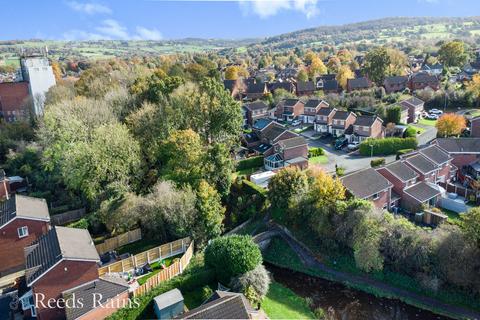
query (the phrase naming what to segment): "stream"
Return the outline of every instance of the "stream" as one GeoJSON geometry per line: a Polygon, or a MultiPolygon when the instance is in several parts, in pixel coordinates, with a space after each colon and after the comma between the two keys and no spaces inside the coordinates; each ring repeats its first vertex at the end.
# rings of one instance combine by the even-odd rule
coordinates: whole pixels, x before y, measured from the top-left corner
{"type": "Polygon", "coordinates": [[[289,288],[298,295],[305,298],[309,297],[314,305],[314,309],[320,307],[329,315],[329,320],[363,320],[367,319],[378,320],[402,320],[413,319],[430,320],[451,319],[447,317],[438,315],[428,311],[414,307],[395,299],[379,298],[367,293],[354,289],[348,287],[342,284],[281,268],[265,263],[266,266],[275,281],[289,288]]]}

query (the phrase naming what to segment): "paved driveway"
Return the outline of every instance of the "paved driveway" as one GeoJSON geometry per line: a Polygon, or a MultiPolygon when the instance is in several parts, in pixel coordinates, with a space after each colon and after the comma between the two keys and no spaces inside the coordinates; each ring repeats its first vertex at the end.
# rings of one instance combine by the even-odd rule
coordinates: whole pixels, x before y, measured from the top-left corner
{"type": "Polygon", "coordinates": [[[428,145],[431,141],[435,139],[437,135],[437,130],[434,126],[430,126],[419,124],[415,124],[415,126],[425,129],[425,131],[417,137],[418,145],[419,147],[428,145]]]}

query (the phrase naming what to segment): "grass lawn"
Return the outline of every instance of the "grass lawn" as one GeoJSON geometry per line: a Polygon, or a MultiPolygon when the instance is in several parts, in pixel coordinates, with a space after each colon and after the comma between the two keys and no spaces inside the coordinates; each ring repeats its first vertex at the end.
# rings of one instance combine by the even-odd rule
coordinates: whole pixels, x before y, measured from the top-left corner
{"type": "Polygon", "coordinates": [[[309,307],[305,299],[297,295],[289,289],[275,282],[270,284],[269,290],[261,305],[263,309],[270,319],[313,319],[315,318],[314,314],[310,311],[309,307]]]}
{"type": "Polygon", "coordinates": [[[327,156],[325,155],[320,155],[322,156],[318,156],[309,158],[309,163],[310,165],[319,164],[327,164],[329,161],[327,156]]]}
{"type": "Polygon", "coordinates": [[[257,168],[248,168],[237,171],[234,173],[238,176],[245,175],[250,175],[259,170],[261,168],[259,167],[257,168]]]}
{"type": "MultiPolygon", "coordinates": [[[[150,265],[153,270],[154,271],[142,277],[137,280],[140,285],[144,284],[148,279],[158,273],[162,270],[161,265],[161,261],[156,261],[158,262],[153,263],[150,265]]],[[[182,254],[175,256],[169,258],[163,259],[163,261],[166,267],[170,266],[175,258],[180,258],[182,254]]]]}
{"type": "Polygon", "coordinates": [[[461,220],[461,219],[460,215],[456,212],[449,210],[441,208],[442,212],[442,213],[448,216],[448,220],[447,221],[453,224],[457,224],[456,225],[460,224],[461,220]]]}
{"type": "Polygon", "coordinates": [[[421,134],[427,130],[425,129],[417,126],[411,125],[408,126],[412,128],[418,133],[416,134],[421,134]]]}
{"type": "Polygon", "coordinates": [[[116,250],[118,254],[130,253],[130,254],[134,255],[142,252],[156,247],[164,243],[160,242],[157,242],[150,239],[143,239],[120,247],[116,250]]]}
{"type": "Polygon", "coordinates": [[[428,126],[435,126],[437,121],[437,120],[420,119],[418,122],[420,124],[428,126]]]}

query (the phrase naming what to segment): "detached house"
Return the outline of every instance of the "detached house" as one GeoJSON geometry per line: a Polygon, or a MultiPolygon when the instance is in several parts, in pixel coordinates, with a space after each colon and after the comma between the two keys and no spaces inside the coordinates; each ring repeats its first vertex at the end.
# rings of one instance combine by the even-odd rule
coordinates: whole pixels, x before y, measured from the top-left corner
{"type": "Polygon", "coordinates": [[[360,90],[366,90],[371,88],[372,84],[370,80],[366,77],[358,77],[360,78],[352,79],[348,79],[347,82],[347,91],[350,92],[360,90]]]}
{"type": "Polygon", "coordinates": [[[352,134],[345,133],[350,142],[361,142],[369,138],[384,138],[385,132],[383,125],[383,120],[376,116],[368,116],[364,115],[362,116],[358,116],[353,124],[353,130],[352,134]]]}
{"type": "Polygon", "coordinates": [[[316,90],[316,86],[315,82],[311,81],[305,81],[307,82],[300,81],[298,82],[297,83],[297,95],[299,96],[312,95],[314,94],[316,90]]]}
{"type": "Polygon", "coordinates": [[[404,91],[406,89],[408,81],[408,76],[391,76],[385,78],[383,84],[386,92],[389,93],[404,91]]]}
{"type": "Polygon", "coordinates": [[[290,122],[292,121],[304,113],[304,104],[301,100],[297,99],[286,99],[279,102],[276,107],[275,114],[276,118],[285,121],[290,122]]]}
{"type": "Polygon", "coordinates": [[[381,174],[371,167],[367,169],[361,170],[347,175],[341,178],[342,183],[350,194],[358,198],[372,201],[377,209],[389,209],[391,204],[391,193],[393,184],[389,181],[381,174]]]}
{"type": "Polygon", "coordinates": [[[252,126],[255,122],[257,120],[263,118],[267,118],[268,116],[268,106],[262,101],[256,101],[245,105],[247,121],[248,125],[252,126]]]}
{"type": "Polygon", "coordinates": [[[268,83],[268,90],[273,94],[278,89],[282,89],[290,93],[295,93],[295,86],[292,82],[286,81],[284,82],[276,82],[268,83]]]}
{"type": "Polygon", "coordinates": [[[297,134],[290,131],[285,128],[285,127],[274,121],[272,121],[267,124],[260,130],[256,130],[255,133],[259,140],[259,141],[255,147],[254,150],[257,154],[267,156],[273,153],[273,145],[277,142],[283,139],[286,139],[298,136],[297,134]]]}
{"type": "Polygon", "coordinates": [[[300,117],[303,123],[310,123],[308,124],[314,123],[316,116],[318,112],[321,108],[328,108],[329,104],[323,100],[317,99],[310,99],[305,103],[304,108],[304,112],[300,117]]]}
{"type": "Polygon", "coordinates": [[[424,100],[423,102],[420,98],[413,97],[406,100],[401,101],[400,104],[403,108],[407,108],[408,110],[408,121],[405,123],[413,123],[418,121],[421,117],[421,115],[424,111],[424,100]]]}
{"type": "Polygon", "coordinates": [[[50,218],[46,200],[19,195],[15,195],[10,198],[0,203],[0,256],[2,260],[0,264],[0,276],[2,276],[22,270],[25,266],[24,248],[28,246],[48,231],[50,227],[50,218]]]}
{"type": "Polygon", "coordinates": [[[413,91],[423,89],[429,87],[434,90],[438,90],[440,86],[440,82],[437,76],[433,75],[423,72],[420,73],[418,73],[411,75],[409,81],[408,85],[409,89],[413,91]]]}
{"type": "Polygon", "coordinates": [[[318,110],[314,124],[314,130],[321,133],[330,132],[330,128],[332,124],[333,118],[337,110],[336,108],[329,107],[327,108],[322,108],[318,110]]]}
{"type": "Polygon", "coordinates": [[[355,123],[357,116],[353,112],[345,111],[336,111],[332,118],[332,123],[330,128],[330,132],[333,136],[338,137],[345,134],[350,134],[350,129],[353,134],[353,124],[355,123]]]}
{"type": "Polygon", "coordinates": [[[273,170],[293,165],[305,170],[308,166],[308,146],[307,141],[302,136],[296,136],[291,138],[280,140],[273,145],[273,151],[274,153],[264,158],[264,165],[267,170],[273,170]]]}
{"type": "Polygon", "coordinates": [[[402,161],[396,161],[381,168],[377,169],[377,171],[393,184],[390,203],[390,207],[400,207],[400,200],[402,199],[405,189],[416,184],[419,174],[415,171],[409,166],[402,161]]]}
{"type": "Polygon", "coordinates": [[[245,92],[246,88],[245,82],[240,78],[236,80],[224,80],[223,84],[224,84],[225,89],[229,91],[232,97],[240,100],[245,92]]]}
{"type": "Polygon", "coordinates": [[[325,80],[323,86],[323,90],[325,94],[332,93],[337,93],[341,91],[341,87],[339,85],[338,81],[335,79],[331,80],[325,80]]]}
{"type": "Polygon", "coordinates": [[[257,100],[262,98],[268,93],[269,93],[266,83],[249,83],[247,87],[246,98],[249,100],[257,100]]]}

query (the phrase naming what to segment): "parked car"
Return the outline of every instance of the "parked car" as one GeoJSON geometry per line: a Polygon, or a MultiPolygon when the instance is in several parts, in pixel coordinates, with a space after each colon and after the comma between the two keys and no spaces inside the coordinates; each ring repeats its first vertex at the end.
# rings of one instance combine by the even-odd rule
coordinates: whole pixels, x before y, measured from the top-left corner
{"type": "Polygon", "coordinates": [[[347,148],[350,152],[351,151],[357,150],[359,148],[360,144],[359,142],[353,142],[349,144],[348,143],[347,148]]]}
{"type": "Polygon", "coordinates": [[[302,122],[301,121],[297,119],[297,120],[292,121],[292,126],[297,126],[301,124],[302,122]]]}
{"type": "Polygon", "coordinates": [[[431,120],[438,120],[439,116],[435,114],[428,114],[426,118],[426,119],[431,120]]]}
{"type": "Polygon", "coordinates": [[[344,148],[348,143],[348,139],[345,137],[339,137],[335,142],[335,148],[336,150],[340,150],[344,148]]]}
{"type": "Polygon", "coordinates": [[[439,115],[443,114],[443,111],[442,111],[438,109],[434,108],[435,109],[430,109],[429,112],[431,114],[439,115]]]}
{"type": "Polygon", "coordinates": [[[323,132],[320,134],[320,138],[323,139],[327,138],[332,136],[332,134],[328,132],[323,132]]]}

